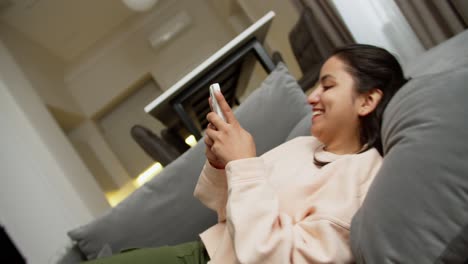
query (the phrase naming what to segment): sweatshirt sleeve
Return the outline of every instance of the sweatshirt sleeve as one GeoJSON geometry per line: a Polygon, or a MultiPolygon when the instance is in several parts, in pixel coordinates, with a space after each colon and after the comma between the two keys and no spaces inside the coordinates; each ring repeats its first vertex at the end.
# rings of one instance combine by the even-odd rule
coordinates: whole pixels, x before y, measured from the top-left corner
{"type": "Polygon", "coordinates": [[[336,220],[314,214],[314,210],[312,206],[306,215],[295,221],[290,215],[280,212],[278,198],[274,190],[269,184],[266,177],[267,169],[261,157],[230,162],[226,168],[228,183],[229,194],[227,206],[227,226],[233,240],[236,255],[240,263],[341,263],[350,262],[352,258],[348,243],[349,229],[336,220]]]}
{"type": "Polygon", "coordinates": [[[211,166],[208,161],[205,164],[201,173],[194,191],[194,196],[201,201],[204,205],[213,210],[217,212],[218,218],[218,222],[224,222],[226,218],[227,187],[227,183],[225,170],[217,169],[211,166]]]}

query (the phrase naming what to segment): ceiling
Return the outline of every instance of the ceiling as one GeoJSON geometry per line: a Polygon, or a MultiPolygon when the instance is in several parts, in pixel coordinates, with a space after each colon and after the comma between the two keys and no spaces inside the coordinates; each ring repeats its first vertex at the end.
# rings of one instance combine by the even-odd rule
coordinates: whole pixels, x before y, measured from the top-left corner
{"type": "Polygon", "coordinates": [[[100,39],[110,34],[114,31],[125,21],[137,15],[137,13],[130,10],[119,0],[0,0],[0,20],[4,22],[23,34],[38,44],[44,47],[67,63],[71,62],[100,39]]]}

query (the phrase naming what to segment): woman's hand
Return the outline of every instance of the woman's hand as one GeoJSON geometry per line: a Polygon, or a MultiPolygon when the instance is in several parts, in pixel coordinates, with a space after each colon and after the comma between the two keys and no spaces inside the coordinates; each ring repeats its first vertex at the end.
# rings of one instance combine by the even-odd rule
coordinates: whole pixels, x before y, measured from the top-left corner
{"type": "Polygon", "coordinates": [[[211,112],[207,115],[207,119],[210,123],[207,128],[206,131],[205,143],[207,147],[206,154],[208,160],[215,168],[224,168],[228,162],[235,160],[254,157],[256,156],[256,150],[255,143],[252,136],[240,126],[231,109],[221,93],[215,92],[216,98],[226,118],[226,123],[215,112],[211,112]]]}
{"type": "MultiPolygon", "coordinates": [[[[225,165],[219,161],[215,154],[213,153],[211,149],[214,142],[212,141],[210,137],[206,136],[205,137],[205,143],[206,147],[205,154],[207,159],[211,165],[212,166],[217,169],[225,169],[225,165]]],[[[213,125],[209,124],[207,130],[211,125],[213,130],[214,129],[215,129],[213,125]]]]}

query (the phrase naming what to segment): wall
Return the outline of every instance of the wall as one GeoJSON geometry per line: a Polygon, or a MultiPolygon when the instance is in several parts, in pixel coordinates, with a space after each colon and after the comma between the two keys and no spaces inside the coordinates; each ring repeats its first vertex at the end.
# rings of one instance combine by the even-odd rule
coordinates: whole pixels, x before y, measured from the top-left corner
{"type": "Polygon", "coordinates": [[[215,51],[229,41],[235,35],[230,29],[223,26],[225,24],[216,16],[212,16],[215,12],[205,0],[166,1],[159,2],[157,8],[139,19],[125,24],[122,28],[111,37],[97,44],[95,48],[81,60],[69,67],[65,78],[68,89],[87,116],[91,116],[97,112],[104,106],[110,103],[120,94],[124,92],[147,73],[151,74],[163,90],[167,89],[180,78],[211,55],[215,51]],[[193,24],[189,29],[175,38],[172,42],[158,50],[154,50],[148,45],[147,36],[166,20],[183,10],[187,11],[192,18],[193,24]]]}
{"type": "MultiPolygon", "coordinates": [[[[54,119],[51,126],[55,127],[59,126],[63,132],[68,133],[73,132],[69,138],[65,138],[69,146],[71,142],[74,150],[79,154],[78,159],[83,160],[84,167],[80,167],[84,177],[92,176],[91,180],[98,182],[97,194],[90,188],[90,193],[85,192],[87,188],[83,187],[84,192],[79,194],[86,198],[88,194],[93,205],[93,197],[97,195],[102,199],[103,191],[115,190],[129,182],[130,177],[108,145],[99,130],[91,120],[83,115],[78,105],[66,87],[64,79],[66,64],[60,59],[43,47],[8,25],[0,22],[0,35],[5,44],[5,46],[17,62],[24,74],[23,77],[32,84],[32,88],[40,97],[40,103],[47,106],[47,110],[51,113],[54,119]],[[87,135],[79,138],[75,140],[76,135],[87,135]]],[[[70,168],[76,167],[76,156],[71,159],[66,155],[61,157],[64,165],[70,164],[70,168]]],[[[60,143],[51,141],[48,147],[57,149],[61,149],[60,143]]],[[[82,188],[78,178],[77,188],[82,188]]],[[[99,207],[103,204],[99,202],[95,205],[99,207]]],[[[107,200],[103,205],[108,208],[107,200]]],[[[103,210],[98,209],[98,214],[103,210]]]]}
{"type": "Polygon", "coordinates": [[[0,27],[1,37],[6,46],[18,62],[30,82],[34,84],[34,88],[45,103],[53,107],[58,108],[64,111],[73,113],[80,114],[78,106],[70,94],[65,88],[65,84],[63,79],[64,73],[65,63],[44,48],[23,35],[6,24],[0,22],[0,27]]]}
{"type": "Polygon", "coordinates": [[[4,44],[0,40],[0,121],[2,125],[0,132],[0,144],[2,148],[0,155],[0,166],[2,167],[0,191],[0,208],[2,216],[2,222],[12,238],[23,254],[31,263],[50,263],[69,241],[65,234],[70,229],[86,223],[104,212],[109,207],[95,180],[81,161],[68,141],[21,70],[4,44]]]}
{"type": "MultiPolygon", "coordinates": [[[[105,168],[106,174],[100,174],[96,171],[93,171],[95,177],[103,177],[110,176],[113,183],[118,188],[125,185],[129,181],[131,180],[130,176],[108,144],[99,129],[96,123],[91,120],[87,120],[80,125],[80,126],[69,133],[68,134],[69,139],[75,144],[75,142],[81,142],[86,144],[91,147],[87,150],[94,152],[87,155],[96,155],[102,167],[105,168]]],[[[110,190],[103,189],[103,191],[108,191],[110,190]]]]}

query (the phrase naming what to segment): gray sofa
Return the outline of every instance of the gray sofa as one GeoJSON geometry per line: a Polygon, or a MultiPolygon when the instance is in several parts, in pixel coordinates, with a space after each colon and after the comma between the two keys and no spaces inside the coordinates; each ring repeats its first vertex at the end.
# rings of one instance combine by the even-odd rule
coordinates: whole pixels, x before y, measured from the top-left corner
{"type": "MultiPolygon", "coordinates": [[[[358,263],[462,263],[468,259],[468,164],[468,105],[464,102],[468,95],[468,30],[430,50],[406,67],[405,73],[413,79],[393,98],[385,112],[382,133],[385,152],[384,163],[371,187],[362,207],[355,216],[351,228],[351,244],[358,263]]],[[[90,223],[72,230],[68,234],[75,244],[63,257],[59,263],[73,263],[115,253],[127,248],[169,245],[197,239],[198,234],[216,222],[216,216],[192,196],[193,190],[204,161],[204,146],[202,141],[164,169],[162,173],[146,184],[117,206],[90,223]]],[[[309,134],[311,112],[304,93],[284,66],[280,64],[263,83],[235,112],[241,124],[254,135],[259,155],[296,136],[309,134]]]]}

